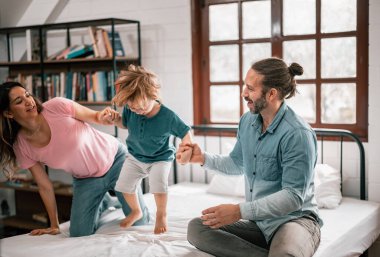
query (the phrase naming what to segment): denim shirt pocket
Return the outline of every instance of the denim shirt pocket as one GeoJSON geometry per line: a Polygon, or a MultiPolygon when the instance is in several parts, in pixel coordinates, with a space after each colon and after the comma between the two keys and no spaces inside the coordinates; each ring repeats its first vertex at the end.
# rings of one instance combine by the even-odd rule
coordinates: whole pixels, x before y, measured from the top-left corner
{"type": "Polygon", "coordinates": [[[273,157],[271,157],[261,156],[258,163],[258,170],[260,175],[263,180],[271,181],[275,181],[279,179],[280,175],[280,171],[278,167],[277,158],[273,157]]]}

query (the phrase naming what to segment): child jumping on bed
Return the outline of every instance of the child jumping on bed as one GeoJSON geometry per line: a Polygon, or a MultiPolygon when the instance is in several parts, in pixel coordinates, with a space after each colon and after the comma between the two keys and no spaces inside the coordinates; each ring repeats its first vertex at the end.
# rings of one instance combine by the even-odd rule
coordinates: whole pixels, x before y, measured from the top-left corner
{"type": "MultiPolygon", "coordinates": [[[[155,74],[139,66],[130,65],[126,70],[122,70],[115,84],[117,90],[117,94],[113,99],[113,103],[120,107],[123,106],[122,117],[116,112],[112,112],[110,119],[119,127],[128,129],[128,136],[126,140],[129,153],[116,185],[115,189],[123,193],[125,200],[131,208],[131,213],[121,221],[120,226],[126,228],[131,226],[142,217],[142,212],[137,198],[136,191],[143,178],[149,176],[149,186],[150,192],[154,194],[157,209],[154,233],[159,234],[167,231],[166,209],[167,201],[168,178],[175,152],[175,147],[168,142],[171,135],[181,138],[183,143],[192,143],[192,139],[189,127],[171,110],[161,103],[159,99],[159,91],[160,87],[155,74]]],[[[191,157],[191,149],[186,153],[181,153],[181,156],[177,156],[178,163],[184,163],[191,157]]]]}

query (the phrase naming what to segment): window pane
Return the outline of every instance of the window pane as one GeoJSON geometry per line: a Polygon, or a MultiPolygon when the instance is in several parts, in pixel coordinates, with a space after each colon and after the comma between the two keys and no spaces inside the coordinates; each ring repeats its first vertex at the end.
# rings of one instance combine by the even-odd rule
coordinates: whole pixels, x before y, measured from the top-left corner
{"type": "Polygon", "coordinates": [[[346,37],[343,38],[322,39],[321,52],[321,74],[323,78],[355,77],[356,77],[356,37],[346,37]]]}
{"type": "Polygon", "coordinates": [[[324,33],[332,32],[351,31],[355,31],[356,29],[357,6],[356,5],[357,0],[322,0],[321,5],[321,32],[324,33]]]}
{"type": "Polygon", "coordinates": [[[242,17],[243,15],[242,27],[243,39],[251,38],[271,38],[271,5],[270,1],[252,1],[250,2],[242,2],[242,17]]]}
{"type": "Polygon", "coordinates": [[[209,40],[214,41],[229,40],[238,39],[238,5],[235,3],[231,4],[210,5],[209,9],[209,40]]]}
{"type": "Polygon", "coordinates": [[[286,100],[287,103],[294,111],[308,122],[311,123],[315,123],[316,121],[316,88],[315,84],[298,84],[297,86],[297,90],[298,92],[295,96],[291,98],[286,100]]]}
{"type": "Polygon", "coordinates": [[[315,34],[316,28],[316,5],[315,0],[284,0],[283,11],[283,29],[284,35],[292,35],[311,34],[315,34]]]}
{"type": "Polygon", "coordinates": [[[214,82],[229,81],[239,81],[239,64],[238,45],[221,45],[219,46],[210,46],[210,81],[214,82]]]}
{"type": "Polygon", "coordinates": [[[284,59],[289,65],[293,62],[299,63],[304,69],[304,74],[299,78],[306,79],[312,79],[316,77],[316,45],[315,40],[297,40],[293,41],[285,41],[283,44],[283,55],[284,59]]]}
{"type": "Polygon", "coordinates": [[[238,122],[240,115],[240,86],[210,86],[210,116],[211,122],[238,122]]]}
{"type": "Polygon", "coordinates": [[[243,68],[242,72],[243,72],[242,76],[244,80],[244,76],[245,78],[246,73],[253,63],[257,61],[262,59],[271,57],[271,44],[269,43],[254,43],[252,44],[243,44],[243,68]]]}
{"type": "Polygon", "coordinates": [[[352,83],[346,83],[344,84],[322,84],[321,95],[321,104],[322,118],[321,116],[322,123],[345,124],[356,124],[356,84],[352,83]]]}

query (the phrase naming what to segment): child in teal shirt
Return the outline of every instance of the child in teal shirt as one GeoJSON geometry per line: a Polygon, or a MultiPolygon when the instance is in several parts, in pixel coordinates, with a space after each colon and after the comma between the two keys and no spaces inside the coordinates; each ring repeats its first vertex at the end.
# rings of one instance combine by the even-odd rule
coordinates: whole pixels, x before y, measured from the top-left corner
{"type": "MultiPolygon", "coordinates": [[[[130,65],[127,70],[122,70],[115,84],[118,92],[112,101],[119,106],[124,106],[123,112],[121,117],[117,112],[110,112],[110,119],[119,127],[128,129],[128,136],[126,141],[129,153],[123,167],[116,185],[115,189],[123,193],[125,200],[132,209],[130,214],[126,218],[121,221],[120,226],[127,228],[131,226],[142,217],[142,213],[136,195],[136,191],[143,178],[149,176],[149,184],[150,192],[154,194],[157,208],[154,233],[159,234],[167,231],[166,209],[167,201],[167,196],[168,178],[175,152],[175,148],[169,141],[171,135],[181,138],[183,143],[192,143],[192,139],[189,126],[184,123],[174,112],[162,104],[159,100],[159,86],[156,75],[142,67],[130,65]]],[[[180,164],[191,157],[191,150],[187,153],[181,153],[182,157],[178,157],[180,164]]]]}

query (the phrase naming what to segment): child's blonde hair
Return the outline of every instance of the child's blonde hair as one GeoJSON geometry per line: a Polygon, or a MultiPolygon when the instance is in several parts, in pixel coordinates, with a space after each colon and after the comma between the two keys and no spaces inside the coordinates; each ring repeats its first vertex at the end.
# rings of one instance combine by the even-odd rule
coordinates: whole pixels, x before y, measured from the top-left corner
{"type": "Polygon", "coordinates": [[[156,75],[152,72],[140,66],[137,66],[130,64],[126,70],[121,70],[119,75],[115,83],[116,91],[117,91],[115,96],[111,101],[120,107],[125,105],[129,101],[138,104],[142,107],[147,100],[159,100],[159,90],[160,86],[158,83],[158,79],[156,75]]]}

